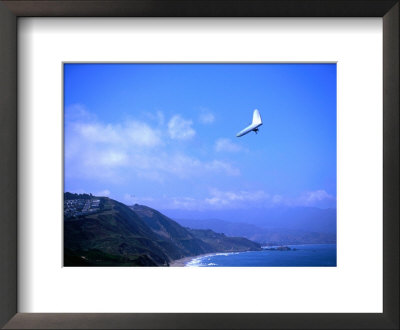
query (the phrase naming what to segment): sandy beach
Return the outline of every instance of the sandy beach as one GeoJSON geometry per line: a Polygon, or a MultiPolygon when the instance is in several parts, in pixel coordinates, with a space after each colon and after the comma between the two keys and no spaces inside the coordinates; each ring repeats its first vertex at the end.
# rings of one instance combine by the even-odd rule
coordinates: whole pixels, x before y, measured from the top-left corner
{"type": "Polygon", "coordinates": [[[202,257],[211,256],[216,254],[214,253],[207,253],[209,254],[204,254],[200,255],[187,257],[180,259],[175,260],[170,263],[170,267],[184,267],[186,264],[187,263],[194,259],[202,257]]]}

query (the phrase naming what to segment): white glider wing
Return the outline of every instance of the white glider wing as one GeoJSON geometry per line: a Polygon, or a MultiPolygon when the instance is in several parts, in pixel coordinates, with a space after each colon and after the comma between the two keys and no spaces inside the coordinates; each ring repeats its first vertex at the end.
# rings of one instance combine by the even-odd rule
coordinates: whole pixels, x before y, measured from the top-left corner
{"type": "Polygon", "coordinates": [[[258,127],[262,125],[262,122],[260,114],[258,110],[256,108],[253,113],[253,119],[251,124],[247,127],[238,133],[237,134],[237,135],[235,136],[240,137],[252,131],[254,131],[256,134],[258,130],[258,127]]]}

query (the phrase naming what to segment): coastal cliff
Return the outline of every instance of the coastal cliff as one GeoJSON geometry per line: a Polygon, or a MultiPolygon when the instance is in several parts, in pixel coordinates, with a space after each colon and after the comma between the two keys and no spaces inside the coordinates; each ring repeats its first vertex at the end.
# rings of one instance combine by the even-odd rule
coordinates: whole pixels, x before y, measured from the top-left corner
{"type": "Polygon", "coordinates": [[[90,195],[81,195],[66,193],[64,211],[64,266],[168,266],[172,261],[186,257],[215,252],[230,252],[253,251],[261,250],[261,245],[242,237],[231,237],[216,233],[211,230],[193,230],[186,228],[154,209],[141,205],[128,206],[107,197],[97,197],[90,195]]]}

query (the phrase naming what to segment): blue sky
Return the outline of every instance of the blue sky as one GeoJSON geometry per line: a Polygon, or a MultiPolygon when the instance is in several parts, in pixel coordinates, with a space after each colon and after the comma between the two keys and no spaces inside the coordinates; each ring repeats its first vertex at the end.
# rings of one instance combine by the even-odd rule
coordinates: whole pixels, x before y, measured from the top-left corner
{"type": "Polygon", "coordinates": [[[336,64],[64,64],[65,153],[65,191],[91,193],[110,197],[127,204],[140,203],[159,209],[210,210],[307,206],[324,208],[336,206],[336,64]],[[263,122],[258,135],[251,133],[237,139],[236,134],[251,122],[253,111],[256,107],[260,111],[263,122]]]}

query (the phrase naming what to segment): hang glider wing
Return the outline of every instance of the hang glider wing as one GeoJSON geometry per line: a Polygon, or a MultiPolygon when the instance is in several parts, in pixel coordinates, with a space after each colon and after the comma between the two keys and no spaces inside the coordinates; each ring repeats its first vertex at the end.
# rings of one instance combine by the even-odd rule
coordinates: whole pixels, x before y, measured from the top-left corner
{"type": "Polygon", "coordinates": [[[237,134],[237,135],[235,136],[240,137],[252,131],[254,131],[256,134],[258,131],[258,126],[259,128],[262,124],[262,122],[260,114],[258,110],[256,108],[253,113],[253,119],[251,124],[247,127],[238,133],[237,134]]]}

